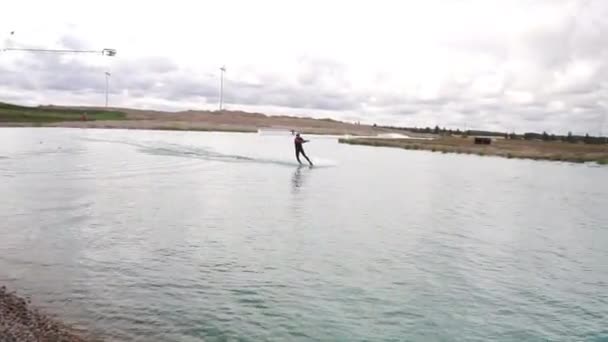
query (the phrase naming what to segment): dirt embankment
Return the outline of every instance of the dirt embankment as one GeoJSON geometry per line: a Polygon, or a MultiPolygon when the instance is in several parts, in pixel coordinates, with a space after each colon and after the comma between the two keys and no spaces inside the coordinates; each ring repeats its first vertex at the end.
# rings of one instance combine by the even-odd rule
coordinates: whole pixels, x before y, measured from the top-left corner
{"type": "MultiPolygon", "coordinates": [[[[76,127],[111,128],[143,129],[180,130],[252,132],[256,132],[261,128],[278,128],[297,131],[308,134],[365,135],[375,135],[379,133],[393,132],[393,130],[374,127],[369,125],[360,125],[329,119],[319,119],[303,117],[285,116],[272,116],[259,113],[252,113],[236,111],[194,111],[172,112],[153,111],[118,108],[112,108],[108,110],[126,113],[126,120],[73,121],[49,123],[47,126],[76,127]]],[[[97,110],[98,108],[79,107],[80,110],[97,110]]]]}
{"type": "Polygon", "coordinates": [[[238,111],[195,111],[169,112],[123,108],[111,108],[67,106],[46,106],[30,107],[4,103],[0,103],[0,126],[19,127],[39,126],[44,127],[114,128],[135,129],[214,131],[245,132],[256,132],[262,128],[276,128],[286,130],[292,130],[308,134],[352,135],[361,136],[373,136],[383,133],[399,133],[399,131],[367,125],[362,125],[334,120],[329,118],[319,119],[314,118],[279,115],[272,116],[263,114],[238,111]]]}

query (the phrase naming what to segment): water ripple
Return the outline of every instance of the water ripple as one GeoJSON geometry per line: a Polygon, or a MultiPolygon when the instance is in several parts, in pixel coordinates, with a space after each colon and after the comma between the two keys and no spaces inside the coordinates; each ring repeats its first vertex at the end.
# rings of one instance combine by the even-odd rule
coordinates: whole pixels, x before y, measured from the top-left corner
{"type": "Polygon", "coordinates": [[[272,137],[171,132],[59,131],[46,131],[43,144],[23,138],[18,151],[1,152],[9,158],[0,158],[1,194],[0,280],[32,296],[42,308],[109,340],[128,341],[442,341],[600,340],[608,338],[605,323],[608,316],[607,229],[608,186],[604,181],[606,169],[486,158],[463,158],[395,150],[350,148],[328,140],[311,142],[311,154],[326,154],[327,159],[341,160],[319,170],[293,167],[292,144],[272,137]]]}

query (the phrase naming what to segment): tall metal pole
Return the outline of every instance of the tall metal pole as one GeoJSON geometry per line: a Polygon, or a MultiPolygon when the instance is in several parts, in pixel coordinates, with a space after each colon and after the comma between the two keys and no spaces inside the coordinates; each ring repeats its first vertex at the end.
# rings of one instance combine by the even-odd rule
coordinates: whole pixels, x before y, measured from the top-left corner
{"type": "Polygon", "coordinates": [[[11,31],[10,33],[5,36],[7,37],[2,36],[3,41],[1,42],[0,43],[5,43],[6,45],[0,47],[0,52],[4,52],[8,50],[6,49],[9,49],[9,46],[12,45],[12,36],[14,36],[15,32],[16,31],[11,31]]]}
{"type": "Polygon", "coordinates": [[[105,97],[105,107],[107,110],[108,106],[109,82],[109,77],[112,75],[108,72],[105,72],[106,80],[105,97]]]}
{"type": "Polygon", "coordinates": [[[220,82],[220,96],[219,107],[219,111],[222,111],[223,107],[223,86],[224,80],[223,82],[224,77],[224,73],[226,70],[225,66],[224,66],[220,68],[221,73],[220,82]]]}
{"type": "Polygon", "coordinates": [[[606,121],[606,117],[608,113],[607,108],[608,108],[604,103],[604,113],[602,116],[601,123],[599,127],[599,137],[601,138],[603,134],[603,128],[606,121]]]}

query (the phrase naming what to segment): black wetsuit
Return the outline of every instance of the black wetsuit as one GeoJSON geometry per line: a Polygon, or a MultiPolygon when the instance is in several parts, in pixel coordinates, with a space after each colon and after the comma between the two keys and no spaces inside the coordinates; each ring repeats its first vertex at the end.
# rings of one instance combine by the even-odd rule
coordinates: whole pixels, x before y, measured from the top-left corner
{"type": "Polygon", "coordinates": [[[299,163],[302,164],[300,160],[300,154],[302,154],[306,159],[309,163],[310,165],[314,165],[306,155],[303,148],[303,143],[307,142],[307,141],[300,137],[296,137],[294,140],[296,158],[299,163]]]}

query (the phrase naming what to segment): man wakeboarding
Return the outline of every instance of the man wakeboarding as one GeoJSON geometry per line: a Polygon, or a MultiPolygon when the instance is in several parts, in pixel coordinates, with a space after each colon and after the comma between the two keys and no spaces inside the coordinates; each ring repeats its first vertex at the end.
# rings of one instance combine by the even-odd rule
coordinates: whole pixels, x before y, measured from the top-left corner
{"type": "Polygon", "coordinates": [[[309,163],[311,167],[313,164],[307,156],[304,151],[303,146],[304,143],[308,142],[308,140],[304,140],[300,135],[301,134],[297,133],[295,138],[294,141],[295,148],[296,158],[299,164],[303,164],[300,160],[300,154],[302,154],[306,159],[309,163]]]}

